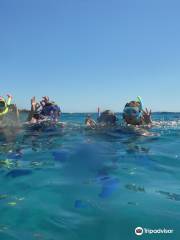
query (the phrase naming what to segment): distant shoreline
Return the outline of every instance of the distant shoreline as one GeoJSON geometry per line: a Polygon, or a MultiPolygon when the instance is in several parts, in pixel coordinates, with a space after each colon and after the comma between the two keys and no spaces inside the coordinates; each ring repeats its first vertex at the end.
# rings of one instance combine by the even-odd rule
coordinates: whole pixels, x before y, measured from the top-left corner
{"type": "MultiPolygon", "coordinates": [[[[151,113],[155,114],[180,114],[180,112],[163,111],[156,111],[151,113]]],[[[62,112],[62,114],[97,114],[97,112],[62,112]]],[[[22,113],[28,113],[31,111],[27,109],[19,109],[19,112],[22,113]]],[[[121,114],[124,112],[115,112],[115,114],[121,114]]]]}

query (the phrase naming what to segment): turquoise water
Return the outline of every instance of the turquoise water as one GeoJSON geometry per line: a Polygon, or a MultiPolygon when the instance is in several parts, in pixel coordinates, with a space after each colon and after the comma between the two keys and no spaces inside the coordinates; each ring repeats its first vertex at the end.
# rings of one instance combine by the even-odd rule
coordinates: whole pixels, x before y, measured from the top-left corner
{"type": "Polygon", "coordinates": [[[180,113],[162,113],[152,116],[156,123],[152,130],[155,136],[147,137],[141,136],[128,132],[115,131],[111,130],[103,131],[86,130],[82,124],[84,120],[85,114],[64,114],[61,120],[68,123],[64,128],[60,128],[35,131],[28,129],[7,129],[1,132],[0,141],[0,240],[31,240],[35,239],[46,240],[122,240],[145,239],[180,239],[180,117],[180,113]],[[174,230],[174,234],[160,234],[136,236],[133,230],[138,226],[151,229],[165,228],[174,230]]]}

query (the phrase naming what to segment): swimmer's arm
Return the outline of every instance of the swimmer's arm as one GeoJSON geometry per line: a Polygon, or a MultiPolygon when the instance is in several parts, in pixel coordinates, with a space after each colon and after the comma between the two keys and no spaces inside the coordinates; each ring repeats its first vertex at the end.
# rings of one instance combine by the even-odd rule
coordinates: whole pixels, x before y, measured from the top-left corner
{"type": "Polygon", "coordinates": [[[35,112],[36,102],[35,97],[32,97],[31,102],[31,109],[28,115],[27,121],[31,121],[33,117],[33,115],[35,112]]]}

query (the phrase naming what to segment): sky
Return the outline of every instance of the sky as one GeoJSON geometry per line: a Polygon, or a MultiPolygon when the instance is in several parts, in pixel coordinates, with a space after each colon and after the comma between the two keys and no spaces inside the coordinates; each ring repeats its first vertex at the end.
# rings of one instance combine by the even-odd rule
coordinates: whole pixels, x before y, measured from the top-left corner
{"type": "Polygon", "coordinates": [[[155,111],[180,111],[180,16],[179,12],[180,6],[180,0],[0,0],[0,95],[12,94],[16,103],[20,108],[24,107],[29,108],[31,96],[36,96],[39,101],[43,95],[48,95],[59,104],[63,112],[95,112],[98,106],[103,110],[108,109],[121,112],[126,102],[136,99],[139,94],[142,98],[144,105],[155,111]]]}

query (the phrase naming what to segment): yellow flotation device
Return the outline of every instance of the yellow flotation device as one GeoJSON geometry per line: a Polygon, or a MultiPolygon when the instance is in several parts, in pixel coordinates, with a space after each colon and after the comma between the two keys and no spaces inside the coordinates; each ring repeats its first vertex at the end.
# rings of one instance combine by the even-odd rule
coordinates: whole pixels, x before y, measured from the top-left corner
{"type": "Polygon", "coordinates": [[[9,107],[9,106],[11,103],[12,97],[10,96],[9,95],[7,101],[2,97],[0,97],[0,103],[3,103],[4,105],[4,109],[1,111],[0,109],[0,116],[2,116],[8,113],[9,107]]]}

